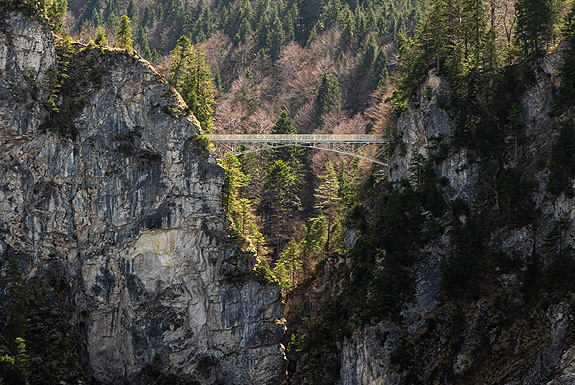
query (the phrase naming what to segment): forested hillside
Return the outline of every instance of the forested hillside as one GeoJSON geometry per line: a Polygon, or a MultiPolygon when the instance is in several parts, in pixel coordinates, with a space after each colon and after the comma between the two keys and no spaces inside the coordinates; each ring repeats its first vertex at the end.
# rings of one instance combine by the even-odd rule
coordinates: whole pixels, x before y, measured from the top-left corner
{"type": "MultiPolygon", "coordinates": [[[[383,98],[389,95],[394,83],[393,74],[397,61],[397,44],[413,34],[414,28],[428,5],[423,1],[269,1],[219,1],[215,2],[174,0],[120,2],[96,0],[92,1],[70,1],[66,26],[69,33],[87,42],[103,32],[109,44],[115,46],[123,14],[129,17],[134,49],[157,66],[180,92],[206,132],[229,133],[382,133],[395,120],[383,98]]],[[[343,251],[343,220],[354,205],[355,189],[372,165],[311,151],[278,150],[229,160],[223,164],[228,171],[223,193],[223,205],[239,238],[261,258],[265,257],[286,289],[305,278],[317,262],[332,252],[343,251]]]]}
{"type": "MultiPolygon", "coordinates": [[[[256,331],[246,351],[221,355],[216,349],[181,360],[200,383],[213,384],[221,380],[218,370],[224,367],[227,384],[240,377],[283,379],[286,367],[278,343],[284,329],[289,383],[296,384],[567,384],[575,382],[572,364],[575,359],[575,183],[575,3],[561,0],[434,0],[430,1],[180,0],[48,0],[40,2],[10,0],[0,8],[20,11],[49,26],[57,37],[53,63],[41,76],[13,71],[45,94],[37,121],[40,135],[50,135],[50,143],[91,145],[89,140],[78,140],[78,127],[87,127],[85,89],[94,94],[105,81],[104,66],[113,66],[120,79],[137,63],[158,82],[158,103],[146,105],[145,112],[169,128],[172,120],[201,129],[180,140],[197,159],[183,162],[153,148],[164,145],[164,138],[144,144],[143,127],[122,115],[129,123],[97,122],[103,131],[118,129],[103,146],[114,160],[103,178],[110,181],[129,164],[175,188],[153,201],[132,232],[149,236],[132,248],[145,251],[132,258],[154,255],[147,245],[195,245],[188,237],[208,242],[203,250],[213,247],[211,230],[196,229],[206,206],[197,200],[189,208],[199,220],[176,227],[199,233],[182,235],[176,243],[162,238],[178,217],[161,203],[173,192],[203,186],[205,169],[211,182],[205,197],[218,213],[219,169],[209,165],[207,133],[372,133],[389,138],[383,171],[356,159],[291,146],[224,159],[219,200],[229,222],[214,214],[215,231],[227,248],[216,258],[207,251],[182,250],[180,255],[197,257],[198,266],[207,265],[222,288],[209,315],[216,325],[214,339],[229,347],[237,343],[218,334],[227,327],[256,331]],[[270,365],[247,365],[242,359],[259,360],[258,348],[269,353],[270,365]],[[240,319],[240,309],[251,309],[251,289],[259,294],[254,312],[240,319]],[[202,164],[186,174],[185,187],[179,164],[202,164]],[[231,234],[244,253],[236,256],[234,247],[222,234],[231,234]],[[274,311],[264,327],[257,322],[268,307],[274,311]],[[285,302],[285,320],[277,316],[285,302]],[[225,259],[224,267],[208,265],[225,259]],[[237,374],[237,368],[256,371],[237,374]],[[249,257],[258,261],[253,269],[249,257]]],[[[20,272],[14,245],[1,242],[4,285],[0,372],[3,377],[15,372],[21,384],[30,377],[30,362],[26,347],[29,286],[42,295],[50,290],[29,285],[20,272]]],[[[118,263],[111,256],[93,277],[94,297],[115,318],[115,276],[133,278],[121,306],[133,300],[146,306],[152,279],[145,262],[137,278],[127,258],[118,263]]],[[[148,335],[136,327],[128,331],[144,353],[132,362],[135,382],[159,381],[176,372],[147,348],[164,349],[164,334],[173,344],[201,340],[203,324],[182,338],[166,330],[148,335]]],[[[153,282],[166,302],[157,303],[167,326],[186,318],[164,313],[164,303],[204,290],[195,286],[186,293],[163,291],[163,282],[153,282]]],[[[141,188],[133,202],[156,193],[154,184],[142,186],[128,174],[117,194],[117,201],[135,185],[141,188]]],[[[97,260],[102,249],[114,256],[128,254],[115,239],[89,250],[97,260]]],[[[46,259],[51,263],[69,250],[46,241],[46,259]]],[[[134,226],[127,212],[111,220],[105,237],[125,235],[114,227],[117,219],[134,226]]],[[[71,356],[64,361],[81,377],[83,370],[71,356]]],[[[32,197],[50,190],[48,185],[30,187],[32,197]]],[[[74,205],[79,198],[69,193],[58,201],[74,205]]],[[[30,138],[5,139],[8,149],[30,138]]],[[[0,229],[15,239],[22,236],[11,227],[0,229]]],[[[61,340],[79,347],[82,336],[61,340]]],[[[61,297],[72,303],[72,293],[62,289],[61,297]]],[[[122,375],[123,365],[116,364],[116,379],[122,375]]],[[[132,106],[135,97],[118,98],[132,106]]],[[[60,190],[69,188],[64,174],[60,190]]],[[[105,84],[114,96],[115,84],[105,84]]],[[[127,90],[139,89],[127,81],[127,90]]],[[[102,202],[101,196],[86,201],[102,202]]]]}

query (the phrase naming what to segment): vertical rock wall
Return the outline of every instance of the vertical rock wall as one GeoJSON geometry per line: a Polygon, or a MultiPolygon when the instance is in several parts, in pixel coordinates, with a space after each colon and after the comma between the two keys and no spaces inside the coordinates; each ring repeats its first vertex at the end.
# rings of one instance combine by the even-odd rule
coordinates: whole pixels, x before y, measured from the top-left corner
{"type": "Polygon", "coordinates": [[[12,12],[3,19],[0,34],[0,241],[1,262],[16,256],[28,281],[56,270],[70,284],[75,311],[70,321],[83,336],[91,378],[100,383],[114,383],[124,378],[135,384],[141,382],[143,367],[160,362],[163,369],[201,383],[256,384],[278,383],[284,375],[284,358],[279,341],[284,329],[276,320],[282,317],[283,307],[278,289],[254,282],[252,272],[253,260],[242,255],[225,230],[225,218],[218,201],[224,172],[208,154],[197,150],[193,135],[198,132],[197,120],[179,112],[185,108],[180,97],[146,62],[118,51],[77,48],[65,86],[74,91],[60,97],[59,104],[74,108],[68,115],[75,135],[67,136],[46,122],[52,121],[46,108],[47,68],[57,66],[52,34],[28,18],[12,12]]]}

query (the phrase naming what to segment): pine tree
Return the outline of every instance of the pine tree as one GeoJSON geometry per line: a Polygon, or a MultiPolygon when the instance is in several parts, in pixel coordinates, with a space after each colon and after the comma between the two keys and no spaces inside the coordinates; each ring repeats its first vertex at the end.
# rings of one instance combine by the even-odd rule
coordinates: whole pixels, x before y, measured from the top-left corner
{"type": "Polygon", "coordinates": [[[104,29],[102,26],[98,26],[96,38],[95,38],[94,42],[96,46],[101,48],[107,46],[108,44],[108,42],[105,36],[104,29]]]}
{"type": "MultiPolygon", "coordinates": [[[[271,152],[271,160],[281,160],[290,165],[292,171],[296,177],[296,182],[299,187],[302,184],[304,175],[303,168],[303,164],[300,159],[303,153],[303,149],[293,146],[288,146],[275,149],[271,152]]],[[[295,134],[297,133],[292,121],[286,111],[282,111],[280,116],[270,130],[270,133],[275,134],[295,134]]]]}
{"type": "Polygon", "coordinates": [[[340,28],[342,32],[341,36],[344,44],[350,44],[354,42],[356,34],[355,33],[355,20],[352,12],[350,9],[348,4],[345,4],[340,14],[340,18],[338,22],[340,28]]]}
{"type": "Polygon", "coordinates": [[[331,229],[335,216],[335,212],[337,212],[339,207],[338,204],[341,199],[338,195],[339,188],[340,188],[337,175],[333,163],[328,160],[324,173],[319,176],[321,182],[314,195],[316,199],[316,203],[315,208],[326,215],[328,219],[328,226],[326,247],[326,251],[329,255],[330,249],[330,241],[331,229]]]}
{"type": "Polygon", "coordinates": [[[462,22],[461,29],[461,39],[463,39],[465,50],[465,55],[472,67],[479,66],[480,55],[483,49],[483,44],[487,22],[485,16],[485,10],[483,0],[462,0],[461,11],[461,18],[462,22]]]}
{"type": "Polygon", "coordinates": [[[287,248],[282,253],[273,270],[275,276],[278,278],[280,287],[284,293],[294,288],[296,283],[296,279],[302,267],[302,265],[299,259],[300,252],[298,243],[293,240],[291,240],[287,248]]]}
{"type": "Polygon", "coordinates": [[[181,36],[172,53],[173,61],[170,67],[170,78],[171,82],[180,93],[190,110],[196,117],[200,123],[202,129],[207,133],[213,132],[214,124],[214,118],[212,117],[215,88],[211,71],[200,48],[195,49],[189,40],[185,36],[181,36]]]}
{"type": "Polygon", "coordinates": [[[563,110],[573,105],[573,101],[575,100],[575,4],[573,4],[571,10],[566,14],[564,27],[562,31],[563,39],[566,46],[563,56],[563,64],[560,71],[561,84],[559,88],[559,94],[557,98],[557,104],[560,110],[563,110]]]}
{"type": "Polygon", "coordinates": [[[265,225],[266,233],[275,239],[275,248],[277,254],[286,240],[290,238],[293,228],[292,217],[294,208],[300,207],[300,201],[297,195],[298,189],[298,183],[296,174],[292,170],[290,165],[282,160],[275,160],[270,166],[265,176],[264,183],[264,192],[262,195],[258,211],[262,214],[265,220],[265,225]]]}
{"type": "Polygon", "coordinates": [[[138,9],[134,1],[135,0],[130,0],[126,11],[127,15],[128,16],[130,20],[136,20],[138,17],[138,9]]]}
{"type": "Polygon", "coordinates": [[[278,58],[285,39],[285,34],[283,29],[283,25],[279,18],[276,13],[271,23],[270,29],[267,36],[266,45],[267,49],[269,49],[271,59],[274,61],[278,58]]]}
{"type": "Polygon", "coordinates": [[[148,35],[146,27],[142,25],[140,25],[138,29],[138,31],[136,39],[137,41],[140,45],[142,52],[141,52],[143,57],[151,61],[152,57],[152,53],[150,49],[148,38],[148,35]]]}
{"type": "Polygon", "coordinates": [[[119,27],[121,23],[121,18],[117,7],[117,3],[115,1],[111,1],[106,4],[104,9],[103,18],[104,23],[111,28],[115,29],[119,27]]]}
{"type": "Polygon", "coordinates": [[[87,2],[86,1],[86,5],[82,13],[79,17],[79,21],[83,23],[89,23],[95,26],[102,25],[103,21],[100,13],[103,8],[103,0],[91,0],[87,2]]]}
{"type": "Polygon", "coordinates": [[[374,68],[375,61],[379,53],[379,48],[377,43],[373,34],[371,34],[366,45],[363,60],[363,65],[366,70],[373,70],[374,68]]]}
{"type": "Polygon", "coordinates": [[[297,133],[292,121],[287,112],[288,111],[282,111],[279,118],[271,128],[270,131],[273,134],[295,134],[297,133]]]}
{"type": "Polygon", "coordinates": [[[4,334],[14,348],[18,347],[14,343],[16,339],[25,337],[26,333],[26,322],[29,309],[29,296],[28,287],[24,279],[20,270],[19,265],[15,257],[11,257],[8,262],[8,267],[5,275],[0,282],[1,286],[5,289],[6,293],[3,306],[7,311],[9,317],[6,323],[4,334]]]}
{"type": "Polygon", "coordinates": [[[250,23],[248,18],[246,17],[247,18],[243,18],[240,24],[238,31],[234,37],[233,43],[236,45],[245,43],[251,36],[252,34],[252,27],[250,23]]]}
{"type": "Polygon", "coordinates": [[[525,57],[532,55],[537,55],[541,53],[544,47],[552,38],[554,22],[557,16],[557,11],[554,6],[553,0],[517,0],[515,6],[517,17],[517,23],[515,35],[519,45],[523,47],[525,57]]]}
{"type": "Polygon", "coordinates": [[[128,50],[130,53],[133,49],[133,45],[132,47],[133,42],[131,37],[132,33],[132,30],[130,26],[131,21],[126,14],[121,17],[121,22],[117,34],[118,44],[120,48],[128,50]]]}
{"type": "Polygon", "coordinates": [[[205,0],[201,0],[198,6],[198,19],[195,30],[195,35],[198,36],[198,42],[208,38],[212,35],[214,28],[214,24],[213,15],[210,8],[206,3],[205,0]]]}
{"type": "Polygon", "coordinates": [[[46,4],[47,16],[50,24],[53,30],[60,33],[65,33],[62,27],[65,19],[68,7],[68,3],[67,0],[48,0],[46,4]]]}
{"type": "Polygon", "coordinates": [[[310,267],[324,256],[326,248],[328,220],[325,215],[321,214],[310,220],[311,224],[305,231],[306,234],[304,238],[300,243],[301,255],[302,263],[304,270],[309,270],[310,267]]]}
{"type": "Polygon", "coordinates": [[[339,84],[336,78],[330,79],[326,71],[324,71],[319,85],[316,92],[316,99],[318,110],[320,116],[324,116],[330,113],[334,107],[339,106],[341,94],[339,84]]]}
{"type": "Polygon", "coordinates": [[[220,164],[225,170],[225,176],[221,194],[221,202],[223,210],[230,219],[232,223],[232,227],[236,235],[245,240],[249,248],[259,257],[265,255],[265,239],[257,227],[255,215],[251,211],[251,204],[250,200],[241,196],[241,192],[249,182],[249,177],[244,174],[240,163],[237,157],[230,157],[221,161],[220,164]]]}
{"type": "Polygon", "coordinates": [[[386,79],[389,75],[389,73],[387,67],[388,58],[385,49],[381,48],[380,48],[378,53],[373,67],[374,69],[375,74],[379,77],[379,82],[381,82],[386,79]]]}
{"type": "Polygon", "coordinates": [[[320,21],[324,29],[328,29],[334,26],[337,22],[339,18],[340,12],[342,5],[341,0],[328,0],[324,6],[322,12],[320,21]]]}

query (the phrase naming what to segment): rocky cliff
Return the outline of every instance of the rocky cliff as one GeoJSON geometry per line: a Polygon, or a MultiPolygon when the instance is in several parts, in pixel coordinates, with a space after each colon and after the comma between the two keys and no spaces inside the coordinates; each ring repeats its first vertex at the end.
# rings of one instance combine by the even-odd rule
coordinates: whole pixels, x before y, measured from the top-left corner
{"type": "Polygon", "coordinates": [[[243,255],[225,230],[226,219],[218,203],[224,172],[193,137],[199,131],[196,119],[188,115],[179,94],[144,61],[125,52],[73,45],[65,48],[58,61],[53,34],[30,18],[15,12],[2,15],[0,33],[0,257],[5,275],[9,260],[16,260],[29,286],[31,306],[27,326],[33,383],[117,383],[124,380],[137,384],[162,376],[180,377],[183,383],[267,384],[282,381],[285,361],[279,341],[283,333],[281,296],[277,288],[260,284],[253,279],[253,258],[243,255]],[[72,364],[74,370],[59,371],[54,361],[72,364]],[[54,73],[64,79],[58,92],[54,73]],[[50,106],[49,99],[56,93],[55,104],[50,106]]]}
{"type": "Polygon", "coordinates": [[[573,384],[575,354],[574,291],[575,202],[573,195],[574,175],[570,175],[565,190],[558,194],[550,193],[549,184],[560,160],[571,162],[572,151],[561,147],[563,127],[573,127],[572,112],[558,113],[554,106],[562,50],[506,74],[504,91],[495,97],[505,111],[485,132],[461,133],[448,82],[431,72],[411,97],[409,107],[400,117],[385,179],[369,187],[368,193],[352,223],[365,232],[344,261],[327,264],[316,272],[316,279],[308,285],[315,290],[311,296],[303,286],[287,301],[288,321],[301,326],[291,339],[291,372],[296,384],[315,384],[326,378],[340,385],[381,384],[573,384]],[[312,374],[321,368],[332,367],[318,376],[312,374]],[[322,339],[327,347],[316,347],[322,339]],[[302,313],[313,320],[301,320],[302,313]]]}

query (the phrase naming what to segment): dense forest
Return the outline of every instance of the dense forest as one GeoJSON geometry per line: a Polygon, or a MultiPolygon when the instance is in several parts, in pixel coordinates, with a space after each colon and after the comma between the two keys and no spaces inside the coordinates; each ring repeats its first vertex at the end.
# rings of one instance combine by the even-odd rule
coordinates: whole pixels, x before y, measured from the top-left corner
{"type": "MultiPolygon", "coordinates": [[[[119,32],[128,19],[131,38],[130,46],[159,69],[180,92],[206,133],[314,133],[383,133],[394,119],[384,99],[390,95],[399,42],[411,35],[427,6],[425,2],[399,1],[246,1],[190,2],[181,0],[150,2],[128,1],[69,1],[65,28],[71,35],[87,43],[92,40],[123,47],[119,32]]],[[[309,275],[315,264],[329,253],[343,252],[343,221],[354,206],[356,191],[371,166],[348,159],[305,150],[278,149],[267,153],[227,159],[222,165],[228,170],[222,196],[223,207],[232,221],[232,228],[273,272],[286,290],[309,275]]]]}
{"type": "MultiPolygon", "coordinates": [[[[375,133],[390,138],[389,154],[400,145],[395,126],[398,117],[408,108],[418,86],[431,72],[447,80],[451,93],[438,96],[439,106],[447,111],[456,127],[451,149],[444,147],[427,159],[418,155],[410,159],[410,178],[397,185],[385,182],[367,163],[299,148],[279,148],[263,153],[228,158],[220,163],[226,172],[220,203],[230,220],[231,231],[245,250],[257,255],[256,275],[261,282],[278,282],[286,299],[307,288],[332,256],[344,255],[356,263],[348,274],[345,288],[326,298],[316,319],[298,319],[297,329],[289,330],[288,358],[293,362],[328,341],[314,357],[323,357],[299,367],[297,376],[309,376],[311,383],[336,380],[340,367],[325,367],[341,340],[376,317],[397,317],[413,278],[414,245],[422,247],[440,231],[438,224],[447,217],[456,224],[453,233],[454,255],[446,262],[443,284],[457,303],[471,302],[487,291],[482,268],[517,268],[508,257],[495,253],[489,239],[494,228],[527,226],[536,219],[531,198],[535,183],[521,167],[518,152],[525,123],[520,98],[532,82],[531,65],[552,51],[564,50],[553,113],[567,117],[555,128],[560,132],[546,164],[551,169],[546,192],[555,197],[563,193],[573,197],[574,156],[573,123],[568,114],[575,96],[575,9],[571,3],[558,0],[480,1],[338,0],[309,1],[297,0],[129,0],[50,0],[37,4],[12,0],[11,5],[39,13],[69,45],[69,35],[89,45],[133,50],[151,63],[180,93],[199,122],[204,133],[375,133]],[[457,148],[465,147],[483,162],[476,201],[471,206],[460,200],[449,202],[441,195],[442,183],[432,169],[457,148]],[[345,245],[345,227],[359,228],[363,235],[351,250],[345,245]]],[[[560,220],[548,234],[541,254],[554,260],[541,272],[538,261],[529,260],[522,272],[521,294],[529,304],[540,289],[552,296],[561,291],[556,278],[570,282],[569,273],[575,271],[570,247],[555,246],[566,228],[560,220]]],[[[58,110],[57,96],[62,74],[55,74],[52,108],[58,110]]],[[[399,352],[397,361],[414,359],[399,352]]],[[[197,140],[204,147],[210,146],[200,135],[197,140]]]]}

